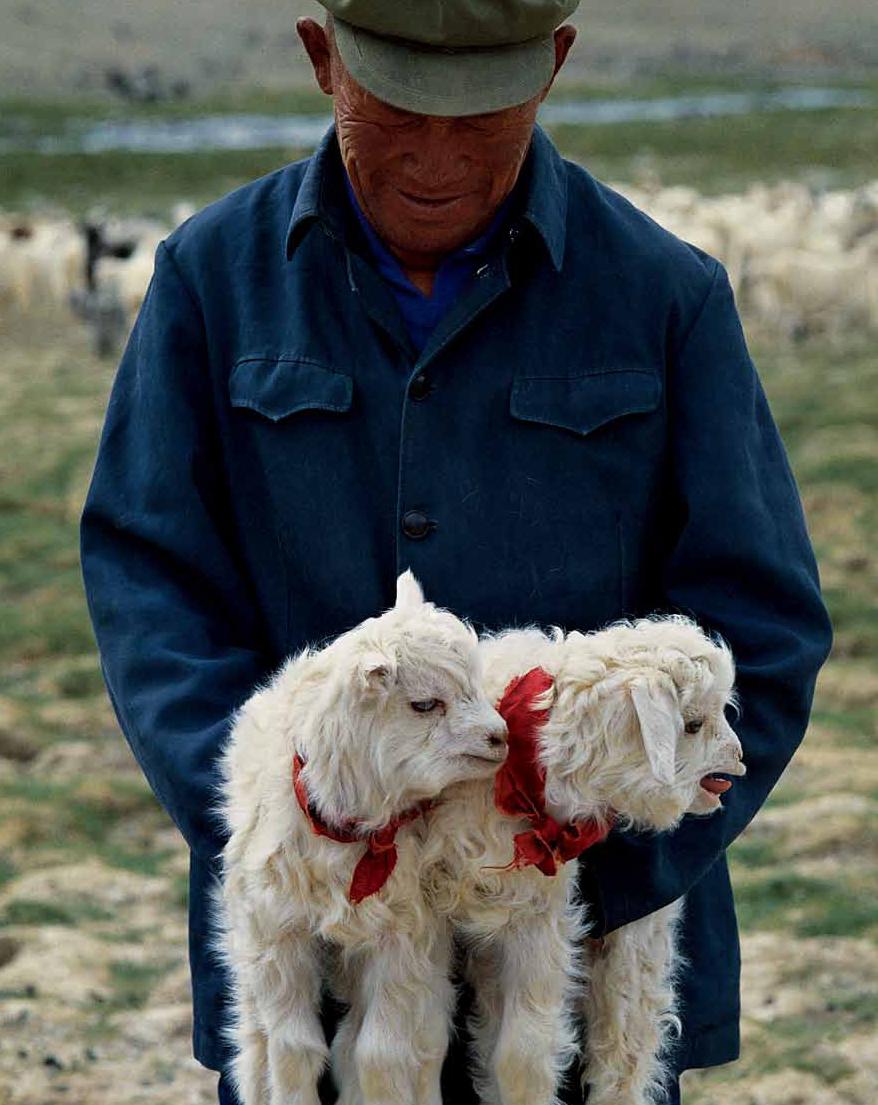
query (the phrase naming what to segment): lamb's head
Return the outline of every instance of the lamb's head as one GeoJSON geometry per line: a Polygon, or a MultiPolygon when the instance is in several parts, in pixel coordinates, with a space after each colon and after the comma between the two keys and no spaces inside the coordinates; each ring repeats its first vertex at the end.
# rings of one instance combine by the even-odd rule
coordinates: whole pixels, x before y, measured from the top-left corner
{"type": "Polygon", "coordinates": [[[331,686],[325,688],[323,701],[333,700],[332,731],[309,750],[310,756],[318,756],[348,793],[346,815],[350,816],[353,808],[367,820],[436,796],[451,784],[491,776],[506,755],[507,725],[482,691],[482,662],[475,628],[449,611],[426,601],[414,576],[407,570],[397,579],[397,603],[379,616],[369,618],[335,640],[326,651],[333,656],[325,671],[331,686]]]}
{"type": "Polygon", "coordinates": [[[574,719],[568,751],[571,768],[566,787],[614,808],[623,821],[640,828],[670,829],[687,813],[710,814],[721,808],[720,797],[732,784],[717,775],[743,775],[742,748],[724,713],[727,706],[736,706],[734,660],[726,643],[709,637],[694,621],[680,614],[619,623],[592,634],[570,634],[567,638],[563,680],[557,690],[567,696],[569,712],[574,719]]]}

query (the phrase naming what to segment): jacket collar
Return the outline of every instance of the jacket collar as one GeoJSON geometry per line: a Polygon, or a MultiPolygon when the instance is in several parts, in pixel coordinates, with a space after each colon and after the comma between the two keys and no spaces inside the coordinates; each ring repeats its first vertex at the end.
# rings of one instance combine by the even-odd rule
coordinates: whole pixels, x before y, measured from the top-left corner
{"type": "Polygon", "coordinates": [[[567,177],[562,157],[547,134],[539,125],[535,125],[531,146],[522,171],[527,174],[525,180],[525,202],[523,217],[531,223],[541,236],[556,271],[561,271],[564,256],[567,224],[567,177]]]}
{"type": "MultiPolygon", "coordinates": [[[[560,272],[564,255],[567,214],[567,185],[562,158],[546,133],[536,124],[522,173],[523,206],[521,216],[533,226],[542,240],[556,270],[560,272]]],[[[308,163],[294,202],[284,243],[285,259],[290,260],[309,225],[319,220],[331,236],[343,241],[345,237],[345,210],[348,205],[344,192],[344,170],[333,124],[329,127],[308,163]]]]}

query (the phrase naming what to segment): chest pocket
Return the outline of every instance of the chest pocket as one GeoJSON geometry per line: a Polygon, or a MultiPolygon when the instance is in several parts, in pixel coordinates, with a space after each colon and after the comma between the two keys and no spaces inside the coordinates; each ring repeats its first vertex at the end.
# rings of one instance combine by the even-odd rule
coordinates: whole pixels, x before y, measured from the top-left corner
{"type": "Polygon", "coordinates": [[[353,393],[353,378],[308,359],[289,356],[269,358],[244,358],[236,362],[229,377],[229,397],[231,406],[253,410],[273,421],[279,421],[300,411],[309,409],[342,412],[351,408],[353,393]]]}
{"type": "Polygon", "coordinates": [[[581,435],[586,435],[611,422],[624,416],[653,411],[658,407],[662,389],[658,375],[652,371],[637,369],[622,369],[570,377],[518,377],[513,380],[509,404],[510,415],[520,420],[547,424],[569,430],[581,435]]]}

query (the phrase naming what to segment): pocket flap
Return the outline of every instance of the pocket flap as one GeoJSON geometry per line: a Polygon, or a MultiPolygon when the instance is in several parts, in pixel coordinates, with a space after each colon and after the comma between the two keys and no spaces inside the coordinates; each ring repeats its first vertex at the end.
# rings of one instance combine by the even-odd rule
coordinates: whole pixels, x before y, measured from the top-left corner
{"type": "Polygon", "coordinates": [[[621,416],[652,411],[658,406],[661,394],[661,383],[656,373],[647,370],[622,369],[573,377],[519,377],[513,380],[510,396],[509,413],[517,419],[544,423],[586,434],[621,416]]]}
{"type": "Polygon", "coordinates": [[[232,406],[252,409],[273,420],[278,420],[304,409],[319,409],[331,411],[345,411],[352,405],[353,381],[350,376],[309,360],[295,357],[277,357],[273,358],[245,358],[235,363],[229,378],[229,395],[232,406]]]}

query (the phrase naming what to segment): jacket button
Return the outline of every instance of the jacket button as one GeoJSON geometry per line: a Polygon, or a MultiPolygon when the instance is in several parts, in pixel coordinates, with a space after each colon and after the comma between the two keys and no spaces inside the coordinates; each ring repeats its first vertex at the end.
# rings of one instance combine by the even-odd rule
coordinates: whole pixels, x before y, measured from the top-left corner
{"type": "Polygon", "coordinates": [[[409,394],[412,399],[416,400],[420,400],[426,397],[429,393],[431,389],[431,385],[427,376],[423,373],[419,373],[412,382],[409,388],[409,394]]]}
{"type": "Polygon", "coordinates": [[[412,538],[423,538],[435,525],[421,510],[411,510],[406,512],[402,519],[402,530],[408,536],[412,538]]]}

